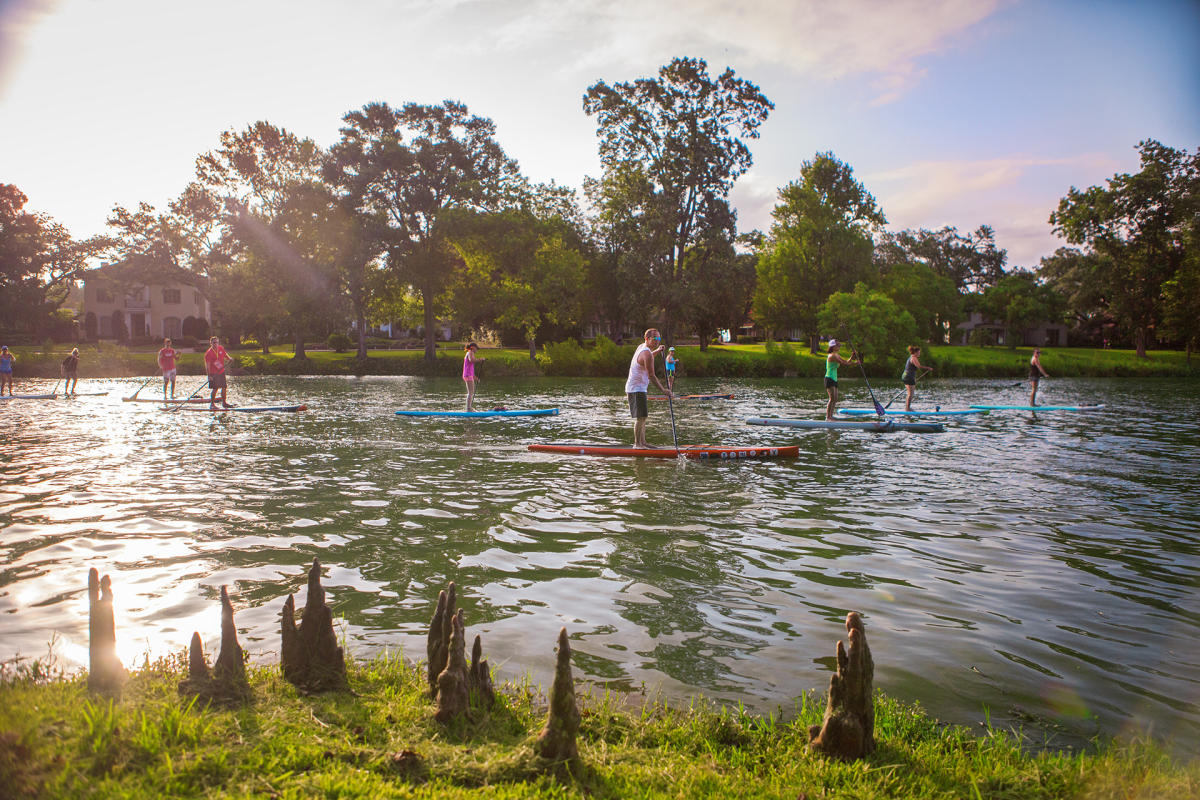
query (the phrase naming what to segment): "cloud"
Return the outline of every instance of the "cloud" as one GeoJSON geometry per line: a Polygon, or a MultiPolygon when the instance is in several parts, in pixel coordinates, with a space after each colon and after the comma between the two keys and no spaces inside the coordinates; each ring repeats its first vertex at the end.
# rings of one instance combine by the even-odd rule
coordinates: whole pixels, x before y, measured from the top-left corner
{"type": "MultiPolygon", "coordinates": [[[[559,49],[564,42],[575,44],[568,68],[576,69],[616,63],[643,68],[647,58],[661,62],[671,55],[720,51],[728,54],[728,60],[745,66],[778,65],[801,76],[829,80],[861,75],[870,76],[876,105],[893,101],[927,74],[916,60],[959,43],[967,30],[984,20],[1010,0],[891,0],[845,0],[835,3],[818,0],[614,0],[601,4],[589,0],[510,0],[503,23],[487,32],[489,47],[535,53],[541,48],[559,49]]],[[[454,8],[458,12],[485,6],[459,3],[454,8]]],[[[469,49],[482,46],[476,40],[469,49]]]]}
{"type": "Polygon", "coordinates": [[[1110,174],[1118,165],[1109,154],[1086,153],[1067,157],[1038,157],[1023,155],[981,160],[918,161],[893,170],[864,174],[861,179],[877,197],[893,230],[922,227],[934,229],[949,225],[968,231],[986,223],[995,229],[998,246],[1009,249],[1010,265],[1032,266],[1062,243],[1052,233],[1047,220],[1067,185],[1088,185],[1098,175],[1110,174]]]}

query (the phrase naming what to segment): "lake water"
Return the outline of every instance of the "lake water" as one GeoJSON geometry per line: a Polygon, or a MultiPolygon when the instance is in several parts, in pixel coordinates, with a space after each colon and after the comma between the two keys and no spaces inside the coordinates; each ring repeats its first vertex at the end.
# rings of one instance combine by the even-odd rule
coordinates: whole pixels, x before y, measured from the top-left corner
{"type": "MultiPolygon", "coordinates": [[[[279,611],[289,590],[302,602],[305,567],[316,555],[326,567],[325,587],[350,653],[361,658],[389,648],[420,659],[438,589],[456,580],[470,635],[478,632],[500,677],[551,680],[556,630],[565,624],[573,639],[577,680],[681,700],[699,695],[767,712],[827,683],[846,610],[862,611],[876,664],[875,685],[948,721],[1024,726],[1036,741],[1076,745],[1092,736],[1146,730],[1192,753],[1200,737],[1200,382],[1182,380],[1047,380],[1041,403],[1107,403],[1098,413],[1002,412],[951,421],[943,434],[805,431],[747,426],[748,415],[820,417],[825,395],[817,381],[694,381],[680,390],[734,392],[735,400],[675,404],[680,443],[800,443],[799,459],[721,463],[573,457],[529,453],[528,443],[551,440],[630,443],[632,436],[620,380],[484,380],[479,406],[561,407],[558,417],[475,420],[397,418],[393,409],[459,409],[462,383],[444,378],[233,378],[230,398],[242,403],[304,401],[311,409],[301,414],[166,413],[152,406],[119,402],[138,381],[98,382],[111,396],[0,406],[0,660],[44,655],[50,643],[65,664],[86,664],[86,572],[93,565],[114,578],[119,649],[127,664],[184,647],[195,629],[213,651],[219,639],[218,587],[230,585],[243,644],[258,661],[277,658],[279,611]]],[[[1024,403],[1028,392],[1009,381],[959,380],[925,384],[918,404],[1024,403]]],[[[651,410],[650,441],[671,443],[666,403],[651,410]]],[[[861,383],[847,382],[848,405],[870,405],[861,383]]]]}

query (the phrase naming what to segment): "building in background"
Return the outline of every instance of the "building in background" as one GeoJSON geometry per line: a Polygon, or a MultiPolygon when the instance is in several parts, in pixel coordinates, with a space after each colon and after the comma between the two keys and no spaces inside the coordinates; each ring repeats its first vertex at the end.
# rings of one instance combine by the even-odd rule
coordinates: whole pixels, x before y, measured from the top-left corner
{"type": "Polygon", "coordinates": [[[106,265],[85,273],[83,294],[82,333],[87,340],[114,339],[122,341],[190,337],[199,339],[207,337],[212,322],[212,308],[202,288],[203,278],[182,270],[148,280],[119,265],[106,265]]]}

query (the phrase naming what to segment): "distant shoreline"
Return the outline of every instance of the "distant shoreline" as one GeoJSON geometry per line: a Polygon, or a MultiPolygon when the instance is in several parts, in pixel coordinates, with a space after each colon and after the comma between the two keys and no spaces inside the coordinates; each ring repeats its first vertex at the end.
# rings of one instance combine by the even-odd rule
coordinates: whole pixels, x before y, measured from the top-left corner
{"type": "MultiPolygon", "coordinates": [[[[325,349],[310,349],[305,359],[294,359],[289,347],[277,346],[266,356],[257,349],[231,349],[235,362],[230,368],[233,375],[386,375],[458,377],[461,373],[461,349],[442,346],[433,365],[425,363],[423,350],[369,350],[366,361],[358,361],[355,351],[340,353],[325,349]]],[[[698,346],[678,346],[680,378],[820,378],[824,373],[824,354],[814,356],[802,345],[768,343],[749,345],[714,345],[702,352],[698,346]]],[[[483,348],[478,372],[483,377],[624,377],[634,346],[583,347],[570,342],[552,344],[542,349],[536,361],[529,359],[527,349],[483,348]]],[[[1042,348],[1042,364],[1052,377],[1200,377],[1200,354],[1189,365],[1184,351],[1153,350],[1140,360],[1133,351],[1089,348],[1042,348]]],[[[925,346],[922,363],[935,368],[929,377],[995,378],[1026,379],[1031,347],[925,346]]],[[[156,351],[131,349],[107,343],[81,345],[79,379],[135,377],[145,378],[158,374],[156,351]]],[[[14,346],[16,382],[27,378],[58,379],[60,363],[70,349],[57,344],[48,353],[38,346],[14,346]]],[[[898,380],[904,359],[899,355],[890,363],[867,362],[866,369],[871,379],[898,380]]],[[[178,360],[180,375],[204,375],[202,353],[186,352],[178,360]]],[[[856,369],[845,375],[851,379],[860,378],[856,369]]]]}

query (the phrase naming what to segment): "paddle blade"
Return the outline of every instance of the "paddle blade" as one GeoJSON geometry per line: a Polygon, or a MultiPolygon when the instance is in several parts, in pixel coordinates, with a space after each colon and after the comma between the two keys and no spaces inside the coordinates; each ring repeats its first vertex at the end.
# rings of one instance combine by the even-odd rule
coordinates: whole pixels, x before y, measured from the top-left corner
{"type": "Polygon", "coordinates": [[[878,400],[873,399],[873,402],[876,413],[881,417],[885,416],[885,410],[878,400]]]}

